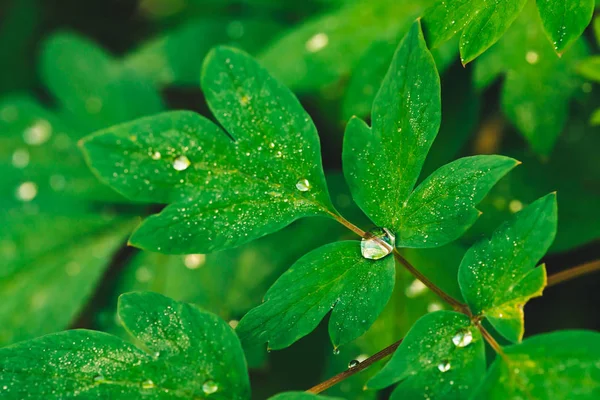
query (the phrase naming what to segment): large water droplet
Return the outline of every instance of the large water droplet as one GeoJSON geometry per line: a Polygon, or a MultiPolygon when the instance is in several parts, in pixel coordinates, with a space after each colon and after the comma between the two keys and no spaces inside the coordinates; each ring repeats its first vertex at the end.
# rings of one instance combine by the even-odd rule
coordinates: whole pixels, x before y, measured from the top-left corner
{"type": "Polygon", "coordinates": [[[151,380],[149,379],[144,381],[143,381],[141,386],[142,386],[143,389],[151,389],[156,387],[155,383],[151,380]]]}
{"type": "Polygon", "coordinates": [[[458,347],[465,347],[469,345],[472,342],[473,338],[471,331],[466,330],[468,331],[461,331],[456,334],[452,339],[453,343],[458,347]]]}
{"type": "Polygon", "coordinates": [[[99,383],[101,383],[105,381],[105,377],[104,376],[100,374],[101,375],[98,375],[94,376],[94,382],[99,383]]]}
{"type": "Polygon", "coordinates": [[[25,130],[23,136],[26,143],[33,146],[40,145],[44,143],[50,138],[52,131],[52,127],[48,121],[44,120],[38,120],[25,130]]]}
{"type": "Polygon", "coordinates": [[[382,258],[392,253],[395,245],[395,237],[392,232],[385,228],[377,228],[368,233],[368,237],[361,240],[361,252],[363,256],[368,259],[377,260],[382,258]]]}
{"type": "Polygon", "coordinates": [[[299,191],[304,192],[310,190],[310,182],[306,179],[302,178],[296,183],[296,187],[299,191]]]}
{"type": "Polygon", "coordinates": [[[17,189],[16,195],[19,200],[27,202],[32,200],[36,197],[38,189],[36,184],[32,182],[23,182],[17,189]]]}
{"type": "Polygon", "coordinates": [[[206,257],[204,254],[190,254],[185,256],[184,261],[185,266],[189,269],[196,269],[200,267],[204,264],[206,257]]]}
{"type": "Polygon", "coordinates": [[[217,392],[219,388],[217,383],[215,381],[211,380],[208,380],[203,384],[202,389],[205,394],[211,394],[217,392]]]}
{"type": "Polygon", "coordinates": [[[450,370],[451,366],[449,362],[448,361],[444,361],[439,364],[438,363],[438,367],[439,371],[444,372],[446,372],[450,370]]]}
{"type": "Polygon", "coordinates": [[[351,369],[356,367],[361,363],[358,360],[354,359],[352,360],[348,363],[348,368],[351,369]]]}
{"type": "Polygon", "coordinates": [[[190,160],[185,156],[183,155],[176,158],[173,163],[173,168],[178,171],[183,171],[187,169],[190,165],[191,164],[190,160]]]}

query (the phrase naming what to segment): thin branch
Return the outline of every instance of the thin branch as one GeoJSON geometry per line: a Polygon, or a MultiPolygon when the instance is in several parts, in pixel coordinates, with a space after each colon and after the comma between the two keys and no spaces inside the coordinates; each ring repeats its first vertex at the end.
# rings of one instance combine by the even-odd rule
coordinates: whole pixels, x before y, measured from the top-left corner
{"type": "Polygon", "coordinates": [[[596,260],[553,274],[548,277],[547,286],[545,287],[550,287],[569,280],[591,273],[595,272],[600,271],[600,260],[596,260]]]}
{"type": "Polygon", "coordinates": [[[481,323],[481,321],[479,321],[475,322],[475,324],[480,331],[485,340],[486,340],[495,351],[497,353],[503,357],[505,357],[504,351],[503,351],[501,346],[499,344],[489,332],[485,329],[481,323]]]}
{"type": "Polygon", "coordinates": [[[466,305],[456,300],[447,294],[419,271],[394,248],[394,256],[398,262],[400,262],[407,270],[427,287],[446,302],[450,305],[457,311],[464,313],[469,316],[471,316],[470,311],[466,305]]]}
{"type": "Polygon", "coordinates": [[[333,218],[338,222],[347,228],[363,238],[367,237],[367,233],[347,220],[341,216],[327,210],[327,211],[331,216],[333,218]]]}
{"type": "Polygon", "coordinates": [[[321,383],[320,383],[305,392],[316,394],[320,393],[328,389],[351,376],[367,368],[376,362],[393,353],[403,340],[401,339],[361,362],[357,365],[344,371],[321,383]]]}

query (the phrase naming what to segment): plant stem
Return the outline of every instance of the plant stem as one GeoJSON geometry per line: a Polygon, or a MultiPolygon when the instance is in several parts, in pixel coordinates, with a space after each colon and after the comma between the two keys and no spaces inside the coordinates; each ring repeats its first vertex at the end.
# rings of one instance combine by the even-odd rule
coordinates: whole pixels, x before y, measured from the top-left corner
{"type": "Polygon", "coordinates": [[[363,238],[366,237],[367,233],[347,220],[341,216],[337,214],[330,212],[327,210],[328,213],[338,222],[347,228],[363,238]]]}
{"type": "Polygon", "coordinates": [[[548,277],[547,286],[545,287],[550,287],[563,282],[588,274],[593,272],[600,271],[600,260],[596,260],[553,274],[548,277]]]}
{"type": "Polygon", "coordinates": [[[316,394],[320,393],[328,389],[351,376],[367,368],[376,362],[393,353],[403,340],[401,338],[400,340],[387,347],[363,361],[356,366],[348,369],[309,389],[305,392],[316,394]]]}
{"type": "Polygon", "coordinates": [[[467,314],[468,316],[472,316],[467,306],[451,297],[438,287],[419,271],[394,248],[394,256],[398,262],[400,262],[407,270],[427,287],[446,302],[450,305],[457,311],[467,314]]]}
{"type": "Polygon", "coordinates": [[[504,353],[500,345],[499,344],[489,332],[485,329],[481,323],[481,321],[479,321],[475,322],[475,324],[480,331],[485,340],[486,340],[495,351],[495,352],[504,357],[504,353]]]}

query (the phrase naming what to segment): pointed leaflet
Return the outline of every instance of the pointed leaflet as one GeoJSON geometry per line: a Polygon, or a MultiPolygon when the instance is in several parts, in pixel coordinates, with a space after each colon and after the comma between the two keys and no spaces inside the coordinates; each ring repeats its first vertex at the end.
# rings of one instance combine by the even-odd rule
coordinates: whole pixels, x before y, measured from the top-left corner
{"type": "Polygon", "coordinates": [[[376,225],[392,229],[397,235],[397,247],[431,247],[443,245],[459,237],[474,221],[478,214],[474,207],[500,178],[516,165],[515,160],[497,156],[480,156],[461,159],[442,167],[428,178],[411,194],[418,178],[427,154],[440,126],[440,87],[439,78],[431,55],[427,49],[418,23],[415,23],[399,47],[386,77],[373,105],[372,128],[357,118],[351,119],[346,129],[343,158],[345,174],[356,202],[376,225]]]}
{"type": "Polygon", "coordinates": [[[400,382],[390,398],[393,400],[412,398],[459,399],[467,398],[484,376],[486,367],[484,341],[478,329],[474,326],[466,315],[450,311],[440,311],[427,314],[414,324],[386,366],[368,382],[368,387],[378,389],[400,382]]]}
{"type": "Polygon", "coordinates": [[[463,295],[473,314],[486,317],[499,333],[511,341],[520,341],[524,333],[523,318],[523,306],[532,297],[540,296],[546,282],[546,274],[544,265],[536,269],[537,262],[543,257],[554,240],[557,222],[556,195],[550,194],[530,204],[497,229],[490,240],[482,240],[470,248],[465,255],[459,268],[459,282],[463,295]]]}
{"type": "Polygon", "coordinates": [[[547,155],[551,152],[558,137],[565,127],[569,114],[569,103],[580,91],[584,81],[577,73],[576,69],[589,52],[583,39],[576,41],[568,52],[559,58],[545,36],[540,18],[535,8],[535,4],[530,2],[502,39],[492,48],[475,62],[475,78],[476,86],[483,88],[489,85],[501,74],[505,76],[501,96],[502,110],[537,153],[547,155]]]}
{"type": "Polygon", "coordinates": [[[152,399],[173,399],[206,398],[222,400],[244,400],[250,398],[249,382],[243,352],[236,336],[229,326],[217,317],[192,305],[177,302],[155,293],[136,292],[121,296],[119,304],[119,316],[137,347],[117,337],[96,331],[74,330],[49,335],[0,349],[0,392],[5,399],[21,399],[27,397],[50,399],[58,399],[75,397],[125,399],[142,397],[152,399]]]}
{"type": "Polygon", "coordinates": [[[531,337],[518,344],[503,348],[505,356],[496,358],[482,384],[472,398],[478,400],[533,399],[544,400],[560,399],[579,400],[590,400],[600,398],[600,333],[588,331],[559,331],[531,337]]]}
{"type": "Polygon", "coordinates": [[[311,252],[299,259],[291,268],[278,279],[265,296],[263,304],[250,311],[240,322],[236,330],[245,346],[250,347],[267,342],[270,349],[282,349],[314,330],[328,312],[332,312],[329,322],[329,332],[333,344],[336,348],[355,339],[364,333],[372,324],[385,306],[393,291],[395,271],[393,257],[389,256],[381,260],[375,261],[364,258],[361,253],[360,242],[354,241],[346,241],[329,244],[311,252]]]}
{"type": "Polygon", "coordinates": [[[436,4],[426,11],[424,19],[429,41],[432,47],[437,47],[442,43],[448,40],[456,34],[462,32],[459,45],[462,63],[466,65],[494,44],[502,36],[517,17],[527,2],[526,0],[436,0],[436,4]]]}
{"type": "Polygon", "coordinates": [[[45,44],[41,59],[41,74],[43,81],[62,106],[83,126],[92,129],[97,129],[161,111],[164,107],[159,93],[151,83],[113,58],[102,49],[90,41],[74,34],[60,33],[51,37],[45,44]]]}
{"type": "Polygon", "coordinates": [[[536,2],[545,30],[556,52],[562,54],[573,42],[579,38],[591,21],[594,10],[595,0],[573,0],[569,1],[561,0],[544,0],[536,2]]]}
{"type": "Polygon", "coordinates": [[[280,229],[302,216],[330,215],[334,212],[328,195],[320,157],[320,147],[316,128],[293,94],[273,78],[249,56],[238,50],[221,47],[207,55],[202,76],[202,86],[209,105],[218,120],[228,131],[230,138],[210,121],[192,112],[170,112],[113,127],[84,139],[83,146],[93,168],[101,178],[129,198],[151,202],[174,202],[160,213],[147,219],[134,234],[131,241],[136,247],[168,253],[202,253],[236,246],[280,229]]]}

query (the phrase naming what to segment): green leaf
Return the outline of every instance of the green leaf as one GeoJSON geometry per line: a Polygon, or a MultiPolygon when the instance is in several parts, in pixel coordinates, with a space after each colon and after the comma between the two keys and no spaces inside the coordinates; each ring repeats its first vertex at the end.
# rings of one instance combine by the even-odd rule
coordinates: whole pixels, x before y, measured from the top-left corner
{"type": "Polygon", "coordinates": [[[376,225],[392,228],[398,222],[400,209],[399,205],[408,198],[416,182],[428,151],[439,129],[441,117],[440,83],[433,59],[426,46],[418,23],[415,23],[407,35],[400,44],[384,81],[375,99],[372,114],[372,129],[358,118],[351,119],[346,128],[343,153],[344,171],[355,201],[376,225]]]}
{"type": "Polygon", "coordinates": [[[592,56],[583,60],[578,64],[577,69],[578,73],[585,78],[596,82],[600,82],[600,56],[592,56]]]}
{"type": "Polygon", "coordinates": [[[294,89],[302,91],[318,89],[335,83],[349,76],[368,47],[375,41],[390,40],[395,43],[407,30],[411,23],[421,15],[429,0],[375,0],[354,2],[339,9],[314,18],[294,29],[267,47],[258,58],[269,70],[275,76],[294,89]]]}
{"type": "Polygon", "coordinates": [[[327,397],[304,392],[288,392],[282,393],[269,398],[269,400],[342,400],[341,398],[327,397]]]}
{"type": "Polygon", "coordinates": [[[211,18],[199,18],[191,20],[172,30],[145,43],[123,59],[124,64],[156,84],[163,86],[168,85],[197,85],[204,57],[214,45],[230,43],[239,46],[248,51],[254,51],[264,46],[265,40],[274,35],[280,28],[277,24],[267,19],[239,19],[231,20],[224,18],[211,18]]]}
{"type": "Polygon", "coordinates": [[[368,382],[368,387],[378,389],[400,382],[390,399],[419,398],[431,398],[458,399],[467,398],[471,391],[474,390],[485,374],[485,358],[484,341],[478,329],[474,326],[466,315],[450,311],[441,311],[428,314],[415,323],[394,354],[392,358],[380,372],[368,382]]]}
{"type": "Polygon", "coordinates": [[[520,341],[524,335],[523,307],[530,298],[540,296],[546,284],[546,273],[544,265],[536,269],[536,264],[545,254],[554,240],[557,222],[556,194],[550,194],[533,203],[515,215],[495,231],[491,239],[478,242],[467,251],[460,265],[458,278],[463,295],[474,315],[486,317],[498,332],[511,341],[520,341]]]}
{"type": "Polygon", "coordinates": [[[497,45],[484,54],[476,63],[475,78],[476,85],[480,88],[487,86],[500,74],[505,75],[501,96],[502,110],[537,153],[544,155],[550,154],[559,135],[565,127],[569,114],[569,102],[579,92],[584,81],[577,73],[577,64],[589,54],[586,44],[582,39],[575,42],[569,52],[565,53],[562,58],[558,57],[547,40],[538,14],[532,1],[497,45]]]}
{"type": "Polygon", "coordinates": [[[475,207],[499,179],[507,173],[519,163],[515,159],[501,156],[489,156],[481,155],[462,158],[441,167],[423,181],[403,204],[398,221],[394,226],[396,230],[396,246],[401,247],[438,247],[451,242],[461,236],[476,220],[480,213],[475,207]]]}
{"type": "Polygon", "coordinates": [[[591,21],[594,12],[595,0],[578,0],[574,1],[552,0],[536,2],[544,27],[549,39],[557,53],[561,54],[580,37],[591,21]]]}
{"type": "Polygon", "coordinates": [[[588,331],[560,331],[534,336],[525,340],[521,343],[504,348],[505,356],[496,358],[482,384],[472,399],[498,400],[522,398],[544,400],[559,399],[586,400],[600,397],[600,333],[588,331]]]}
{"type": "Polygon", "coordinates": [[[459,237],[474,222],[478,215],[474,207],[500,178],[516,165],[515,160],[497,156],[481,156],[461,159],[440,168],[413,191],[430,147],[437,134],[440,124],[440,84],[433,60],[426,46],[417,22],[399,46],[391,67],[375,100],[372,117],[373,127],[369,128],[365,123],[356,118],[351,119],[346,129],[343,157],[344,171],[356,202],[376,225],[390,228],[397,234],[396,243],[397,247],[434,247],[443,245],[459,237]]]}
{"type": "Polygon", "coordinates": [[[431,47],[437,47],[458,33],[462,31],[459,46],[462,64],[467,64],[480,55],[500,39],[517,17],[527,2],[527,0],[506,0],[502,1],[490,0],[439,0],[425,13],[424,21],[431,47]]]}
{"type": "Polygon", "coordinates": [[[159,93],[151,84],[132,70],[127,68],[93,43],[74,34],[60,33],[54,35],[45,43],[41,57],[41,75],[44,82],[62,106],[85,128],[92,130],[158,112],[164,107],[159,93]]]}
{"type": "Polygon", "coordinates": [[[29,397],[55,399],[75,397],[127,399],[142,397],[153,399],[214,399],[233,400],[250,399],[249,382],[242,350],[239,341],[229,326],[217,317],[192,305],[177,302],[157,294],[140,292],[122,295],[119,305],[119,316],[137,347],[114,336],[95,331],[77,330],[53,334],[0,349],[0,386],[4,397],[11,400],[29,397]]]}
{"type": "Polygon", "coordinates": [[[101,178],[126,196],[136,200],[173,203],[160,214],[148,218],[132,236],[131,244],[145,249],[174,254],[204,253],[236,246],[278,230],[300,217],[321,215],[330,216],[335,213],[330,201],[321,163],[318,135],[312,122],[295,97],[246,54],[238,50],[221,47],[207,55],[201,83],[209,105],[219,122],[228,130],[229,137],[210,121],[192,112],[170,112],[113,127],[90,136],[83,141],[83,146],[92,167],[101,178]]]}
{"type": "Polygon", "coordinates": [[[267,342],[270,349],[279,349],[287,347],[316,328],[319,323],[328,312],[333,311],[329,320],[329,334],[335,348],[354,340],[365,332],[380,314],[391,295],[394,285],[395,270],[393,257],[387,257],[381,260],[375,261],[364,258],[361,253],[360,242],[354,241],[344,241],[326,245],[303,256],[271,287],[265,296],[263,304],[249,312],[240,322],[237,328],[237,332],[245,346],[250,347],[267,342]]]}

